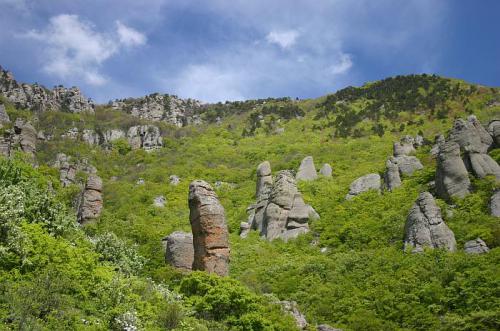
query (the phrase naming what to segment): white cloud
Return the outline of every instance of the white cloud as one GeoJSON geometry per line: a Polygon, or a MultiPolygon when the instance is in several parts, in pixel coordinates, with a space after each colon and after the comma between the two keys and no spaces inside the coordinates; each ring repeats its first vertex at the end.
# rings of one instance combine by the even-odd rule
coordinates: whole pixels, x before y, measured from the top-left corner
{"type": "Polygon", "coordinates": [[[295,45],[297,39],[299,35],[299,32],[295,30],[289,30],[285,31],[272,31],[267,34],[266,39],[269,43],[278,45],[282,48],[284,49],[288,49],[295,45]]]}
{"type": "Polygon", "coordinates": [[[353,65],[353,63],[350,55],[348,54],[340,54],[339,59],[334,64],[330,66],[329,70],[333,75],[337,75],[342,74],[348,71],[353,65]]]}
{"type": "Polygon", "coordinates": [[[123,45],[131,47],[132,46],[137,46],[145,44],[147,39],[145,35],[134,29],[126,26],[119,21],[116,21],[117,31],[120,41],[123,45]]]}
{"type": "Polygon", "coordinates": [[[31,30],[26,36],[39,42],[43,45],[45,51],[42,55],[44,63],[43,70],[50,74],[63,78],[71,76],[77,76],[84,79],[87,84],[100,86],[107,82],[106,77],[98,71],[102,63],[119,52],[122,46],[128,47],[141,45],[146,42],[146,37],[137,31],[117,22],[117,30],[118,40],[111,34],[101,33],[95,30],[95,26],[89,22],[83,21],[76,15],[70,15],[62,14],[51,18],[48,26],[43,31],[31,30]]]}

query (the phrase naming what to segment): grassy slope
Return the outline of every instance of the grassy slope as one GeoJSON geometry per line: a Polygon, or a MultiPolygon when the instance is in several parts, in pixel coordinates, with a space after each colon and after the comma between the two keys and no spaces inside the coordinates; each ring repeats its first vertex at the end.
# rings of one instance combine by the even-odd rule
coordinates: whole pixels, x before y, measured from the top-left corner
{"type": "MultiPolygon", "coordinates": [[[[187,199],[187,187],[192,179],[201,178],[213,183],[218,180],[237,185],[220,187],[218,193],[225,208],[230,229],[232,252],[231,275],[259,293],[273,293],[282,299],[296,300],[311,322],[325,322],[348,329],[482,329],[499,327],[499,286],[500,232],[498,221],[488,216],[487,199],[494,185],[486,181],[477,182],[478,192],[459,202],[453,216],[445,220],[456,235],[460,249],[465,241],[480,236],[494,249],[486,256],[467,256],[461,252],[452,254],[436,251],[418,255],[403,254],[401,250],[405,218],[419,191],[426,190],[426,183],[434,176],[435,162],[427,156],[429,147],[422,148],[418,154],[426,168],[410,179],[406,179],[402,188],[380,196],[370,193],[348,202],[343,199],[352,180],[367,173],[383,171],[386,158],[392,153],[392,143],[403,134],[415,134],[420,130],[431,140],[437,132],[447,132],[455,116],[467,116],[462,104],[449,102],[450,111],[444,119],[424,113],[403,112],[396,120],[382,117],[377,121],[387,126],[383,137],[366,134],[362,137],[332,138],[334,131],[326,119],[315,119],[317,100],[307,100],[297,103],[306,113],[306,117],[279,123],[286,131],[280,135],[267,135],[259,128],[254,136],[242,137],[241,132],[246,124],[246,114],[226,118],[222,124],[178,129],[164,127],[166,148],[150,153],[136,150],[122,156],[116,151],[105,151],[66,141],[54,141],[43,146],[39,156],[45,163],[53,159],[57,151],[90,158],[103,178],[105,187],[105,210],[100,221],[86,229],[89,233],[113,232],[130,242],[139,244],[140,252],[149,259],[143,275],[160,281],[177,282],[181,276],[164,262],[160,239],[174,230],[189,230],[187,199]],[[245,208],[252,203],[255,186],[255,167],[261,161],[270,160],[274,171],[297,168],[302,157],[312,155],[318,168],[325,162],[333,164],[334,177],[300,185],[306,199],[319,213],[322,219],[311,224],[313,232],[289,244],[261,241],[254,232],[246,241],[238,237],[239,222],[246,220],[245,208]],[[168,198],[167,206],[162,210],[152,207],[152,198],[161,194],[168,198]],[[168,177],[174,173],[182,178],[179,186],[168,185],[168,177]],[[309,245],[314,235],[319,235],[319,246],[309,245]],[[144,186],[134,185],[139,176],[147,181],[144,186]],[[402,122],[406,124],[403,133],[396,130],[402,122]],[[320,247],[329,247],[326,254],[320,252],[320,247]]],[[[475,114],[484,122],[499,115],[500,107],[489,108],[484,105],[496,91],[484,90],[469,97],[467,111],[475,114]]],[[[129,123],[135,121],[123,115],[110,116],[102,109],[97,121],[91,118],[77,122],[83,126],[113,126],[109,122],[129,123]]],[[[56,122],[71,127],[79,118],[73,115],[54,114],[69,120],[56,122]]],[[[368,132],[373,122],[363,121],[356,126],[368,132]]],[[[55,118],[47,118],[39,123],[40,128],[55,122],[55,118]]],[[[361,110],[364,100],[353,102],[353,108],[361,110]]]]}

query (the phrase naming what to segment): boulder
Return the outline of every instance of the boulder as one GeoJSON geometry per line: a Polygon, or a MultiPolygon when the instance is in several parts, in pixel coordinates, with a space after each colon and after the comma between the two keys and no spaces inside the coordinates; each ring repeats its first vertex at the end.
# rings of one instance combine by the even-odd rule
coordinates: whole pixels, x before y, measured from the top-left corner
{"type": "Polygon", "coordinates": [[[60,181],[63,187],[65,187],[75,183],[77,170],[77,166],[73,163],[71,161],[70,157],[63,153],[58,153],[56,159],[55,166],[59,169],[60,175],[60,181]]]}
{"type": "Polygon", "coordinates": [[[401,138],[400,142],[395,142],[393,146],[393,154],[395,157],[414,154],[416,151],[414,146],[415,140],[410,136],[407,135],[402,138],[401,138]]]}
{"type": "Polygon", "coordinates": [[[468,152],[466,160],[467,161],[466,165],[475,176],[479,178],[483,178],[489,175],[495,176],[496,180],[500,182],[500,167],[496,161],[491,158],[488,154],[484,153],[480,153],[468,152]]]}
{"type": "Polygon", "coordinates": [[[82,135],[82,140],[86,143],[90,145],[99,145],[100,141],[99,136],[94,130],[90,129],[84,129],[82,135]]]}
{"type": "Polygon", "coordinates": [[[296,178],[298,180],[303,180],[308,181],[317,179],[318,176],[316,170],[312,156],[307,156],[302,160],[297,173],[296,178]]]}
{"type": "Polygon", "coordinates": [[[489,249],[486,244],[482,239],[478,238],[474,240],[467,241],[464,246],[464,251],[469,254],[479,254],[488,253],[489,249]]]}
{"type": "Polygon", "coordinates": [[[420,147],[424,145],[425,141],[424,137],[420,136],[422,135],[417,134],[415,137],[414,142],[414,146],[416,147],[420,147]]]}
{"type": "Polygon", "coordinates": [[[322,176],[327,177],[332,177],[332,168],[330,164],[326,163],[324,163],[319,172],[322,176]]]}
{"type": "Polygon", "coordinates": [[[158,127],[151,125],[140,125],[130,127],[127,134],[128,141],[132,149],[139,149],[141,148],[147,151],[150,151],[159,148],[163,147],[163,141],[158,127]]]}
{"type": "Polygon", "coordinates": [[[2,104],[0,104],[0,124],[5,123],[10,123],[10,119],[5,109],[5,106],[2,104]]]}
{"type": "Polygon", "coordinates": [[[228,230],[225,218],[224,209],[220,203],[216,194],[212,188],[207,182],[200,180],[194,180],[189,187],[189,197],[190,221],[193,235],[194,253],[193,270],[202,270],[222,276],[228,275],[229,269],[229,257],[230,253],[228,235],[228,230]]]}
{"type": "Polygon", "coordinates": [[[92,173],[88,178],[85,186],[82,192],[78,208],[78,213],[77,217],[79,222],[83,224],[100,216],[102,209],[103,205],[102,192],[102,181],[100,177],[92,173]]]}
{"type": "Polygon", "coordinates": [[[430,154],[435,157],[439,154],[439,150],[441,145],[445,143],[445,139],[444,135],[440,134],[436,135],[434,144],[431,150],[430,149],[430,154]]]}
{"type": "Polygon", "coordinates": [[[262,195],[267,195],[273,182],[272,175],[271,166],[269,162],[270,161],[264,161],[258,165],[257,170],[256,196],[257,197],[261,196],[262,195]]]}
{"type": "Polygon", "coordinates": [[[394,157],[392,158],[392,162],[398,166],[398,168],[400,175],[411,176],[415,171],[423,169],[423,166],[418,158],[414,156],[408,156],[404,155],[402,156],[394,157]]]}
{"type": "Polygon", "coordinates": [[[167,201],[165,197],[162,195],[154,198],[153,204],[155,207],[162,208],[164,207],[167,201]]]}
{"type": "Polygon", "coordinates": [[[103,143],[106,145],[108,145],[115,141],[126,137],[126,133],[122,130],[118,129],[109,129],[111,130],[104,131],[102,135],[103,143]]]}
{"type": "Polygon", "coordinates": [[[437,160],[436,181],[435,179],[436,191],[438,197],[449,200],[453,197],[462,198],[469,193],[470,193],[471,185],[467,170],[460,155],[460,148],[457,142],[451,141],[441,144],[437,160]]]}
{"type": "Polygon", "coordinates": [[[248,235],[251,229],[250,224],[247,222],[241,222],[240,225],[240,237],[242,238],[246,238],[248,235]]]}
{"type": "Polygon", "coordinates": [[[19,145],[20,150],[34,157],[36,150],[37,132],[33,126],[28,122],[27,122],[22,119],[18,118],[14,125],[14,143],[19,145]]]}
{"type": "Polygon", "coordinates": [[[192,270],[192,267],[194,259],[193,236],[192,233],[188,233],[179,231],[175,231],[161,240],[165,248],[165,261],[172,266],[179,269],[187,271],[192,270]]]}
{"type": "Polygon", "coordinates": [[[490,199],[490,209],[491,215],[496,217],[500,217],[500,190],[496,190],[493,194],[490,199]]]}
{"type": "Polygon", "coordinates": [[[456,119],[450,132],[447,141],[451,141],[457,143],[460,147],[462,151],[473,151],[477,153],[486,153],[492,144],[493,139],[477,120],[473,115],[467,121],[462,119],[456,119]]]}
{"type": "Polygon", "coordinates": [[[497,148],[500,147],[500,120],[494,120],[490,122],[488,126],[488,131],[491,136],[492,136],[494,143],[497,148]]]}
{"type": "Polygon", "coordinates": [[[369,174],[359,178],[352,182],[349,189],[349,193],[347,194],[346,199],[349,200],[358,195],[362,193],[370,190],[374,190],[380,192],[381,186],[381,179],[379,174],[369,174]]]}
{"type": "Polygon", "coordinates": [[[179,177],[175,175],[171,175],[169,178],[169,180],[170,184],[176,186],[180,183],[180,179],[179,177]]]}
{"type": "Polygon", "coordinates": [[[79,129],[76,127],[75,127],[68,129],[66,132],[61,135],[61,138],[72,140],[77,140],[79,136],[79,129]]]}
{"type": "Polygon", "coordinates": [[[384,174],[384,180],[385,188],[390,191],[400,186],[401,186],[402,183],[399,170],[398,164],[394,161],[394,157],[391,157],[387,160],[386,165],[386,170],[384,174]]]}
{"type": "Polygon", "coordinates": [[[297,328],[300,330],[304,330],[307,328],[308,324],[306,319],[304,315],[299,311],[297,303],[294,301],[280,301],[280,303],[284,311],[285,312],[293,317],[296,323],[297,328]]]}
{"type": "Polygon", "coordinates": [[[410,211],[406,221],[405,227],[404,246],[405,250],[411,249],[413,253],[423,251],[424,247],[435,248],[442,248],[451,251],[456,251],[456,243],[454,235],[442,219],[441,212],[435,201],[433,196],[428,192],[422,192],[417,199],[410,211]]]}

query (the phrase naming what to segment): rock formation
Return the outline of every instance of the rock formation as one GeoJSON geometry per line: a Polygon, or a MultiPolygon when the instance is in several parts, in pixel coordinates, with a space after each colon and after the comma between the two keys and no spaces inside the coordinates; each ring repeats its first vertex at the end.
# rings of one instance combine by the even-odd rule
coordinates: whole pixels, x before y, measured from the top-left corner
{"type": "Polygon", "coordinates": [[[465,160],[466,161],[465,166],[478,178],[483,178],[489,175],[491,175],[495,177],[497,181],[500,181],[500,167],[496,161],[491,158],[492,157],[485,153],[476,153],[471,151],[467,153],[465,160]]]}
{"type": "Polygon", "coordinates": [[[180,179],[179,177],[175,175],[171,175],[169,178],[169,180],[170,184],[175,186],[179,184],[180,183],[180,179]]]}
{"type": "Polygon", "coordinates": [[[37,84],[28,84],[18,83],[10,72],[5,71],[0,66],[0,95],[2,95],[19,108],[26,108],[35,111],[46,111],[51,110],[75,113],[86,112],[94,112],[95,106],[93,102],[89,99],[85,98],[77,87],[67,88],[59,86],[51,90],[37,84]]]}
{"type": "Polygon", "coordinates": [[[59,169],[60,173],[60,181],[63,187],[65,187],[75,183],[77,170],[77,166],[71,162],[71,158],[67,156],[67,155],[63,153],[59,153],[56,157],[56,161],[54,166],[59,169]]]}
{"type": "Polygon", "coordinates": [[[163,208],[165,205],[167,201],[166,198],[162,195],[154,198],[153,203],[154,206],[159,208],[163,208]]]}
{"type": "Polygon", "coordinates": [[[393,157],[392,157],[387,160],[386,165],[386,170],[384,174],[384,181],[386,189],[390,191],[398,187],[402,184],[399,168],[396,162],[393,161],[393,157]]]}
{"type": "Polygon", "coordinates": [[[296,323],[297,328],[300,330],[304,330],[308,327],[308,323],[304,315],[299,311],[297,303],[294,301],[281,301],[279,302],[284,312],[285,312],[293,317],[296,323]]]}
{"type": "Polygon", "coordinates": [[[500,190],[496,190],[493,194],[490,199],[490,209],[491,215],[496,217],[500,217],[500,190]]]}
{"type": "Polygon", "coordinates": [[[445,139],[444,135],[440,134],[436,135],[434,144],[431,150],[430,149],[430,154],[435,157],[439,154],[439,150],[441,145],[445,143],[445,139]]]}
{"type": "Polygon", "coordinates": [[[452,251],[456,251],[456,241],[453,233],[444,222],[441,215],[441,210],[437,205],[432,195],[428,192],[422,192],[417,199],[410,211],[406,221],[405,229],[404,246],[405,250],[411,249],[413,253],[423,251],[424,247],[435,248],[443,248],[452,251]]]}
{"type": "Polygon", "coordinates": [[[393,154],[395,157],[402,156],[407,156],[415,153],[416,151],[414,146],[415,142],[414,138],[408,135],[407,135],[402,138],[401,138],[400,142],[395,142],[393,146],[393,154]]]}
{"type": "Polygon", "coordinates": [[[489,249],[486,244],[482,239],[478,238],[477,239],[471,240],[466,242],[464,246],[464,251],[469,254],[481,254],[489,252],[489,249]]]}
{"type": "Polygon", "coordinates": [[[316,170],[312,156],[307,156],[302,160],[297,173],[296,175],[296,179],[299,180],[303,180],[308,181],[317,179],[318,176],[316,170]]]}
{"type": "Polygon", "coordinates": [[[78,211],[77,218],[79,222],[83,224],[100,216],[102,209],[103,205],[102,192],[102,181],[100,177],[94,174],[90,174],[88,178],[83,191],[81,195],[78,207],[78,211]]]}
{"type": "Polygon", "coordinates": [[[258,197],[265,193],[269,191],[271,186],[272,186],[273,181],[271,167],[269,161],[265,161],[258,165],[257,170],[256,198],[257,197],[258,197]]]}
{"type": "Polygon", "coordinates": [[[165,261],[174,267],[187,271],[192,270],[192,267],[194,259],[193,236],[192,233],[188,233],[179,231],[175,231],[161,240],[164,245],[165,251],[165,261]]]}
{"type": "Polygon", "coordinates": [[[129,128],[127,135],[128,141],[132,149],[138,149],[142,148],[148,151],[162,147],[163,143],[159,128],[155,126],[149,125],[142,125],[129,128]]]}
{"type": "Polygon", "coordinates": [[[327,163],[324,163],[319,172],[322,176],[327,177],[332,177],[332,173],[333,171],[331,165],[327,163]]]}
{"type": "Polygon", "coordinates": [[[453,197],[462,198],[470,192],[471,184],[467,170],[460,155],[460,146],[455,142],[452,141],[441,144],[437,160],[436,181],[435,179],[436,191],[438,197],[449,200],[453,197]]]}
{"type": "Polygon", "coordinates": [[[5,106],[2,104],[0,104],[0,127],[2,127],[1,123],[2,124],[7,123],[10,123],[10,119],[5,109],[5,106]]]}
{"type": "Polygon", "coordinates": [[[216,194],[210,185],[204,181],[200,180],[194,180],[189,187],[189,197],[190,221],[193,235],[194,253],[193,270],[202,270],[224,276],[228,274],[229,270],[229,257],[230,251],[228,237],[228,230],[225,218],[223,206],[220,203],[216,194]]]}
{"type": "Polygon", "coordinates": [[[497,148],[500,147],[500,120],[494,120],[490,122],[488,126],[488,131],[491,136],[492,136],[494,143],[494,144],[497,148]]]}
{"type": "Polygon", "coordinates": [[[376,174],[369,174],[359,178],[352,182],[349,188],[349,192],[346,196],[346,199],[349,200],[358,195],[362,193],[370,190],[374,190],[380,193],[381,185],[381,180],[380,175],[376,174]]]}

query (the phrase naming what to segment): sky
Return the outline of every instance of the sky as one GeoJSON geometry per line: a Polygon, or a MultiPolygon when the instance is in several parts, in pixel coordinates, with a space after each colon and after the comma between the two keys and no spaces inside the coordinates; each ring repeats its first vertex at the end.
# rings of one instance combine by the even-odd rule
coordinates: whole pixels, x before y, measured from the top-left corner
{"type": "Polygon", "coordinates": [[[0,0],[0,66],[14,73],[17,80],[30,83],[37,82],[50,88],[56,85],[79,86],[85,95],[101,103],[118,98],[137,97],[156,92],[165,93],[212,102],[286,96],[304,98],[319,97],[350,85],[356,86],[391,76],[415,73],[433,73],[491,86],[500,86],[500,0],[254,0],[0,0]]]}

